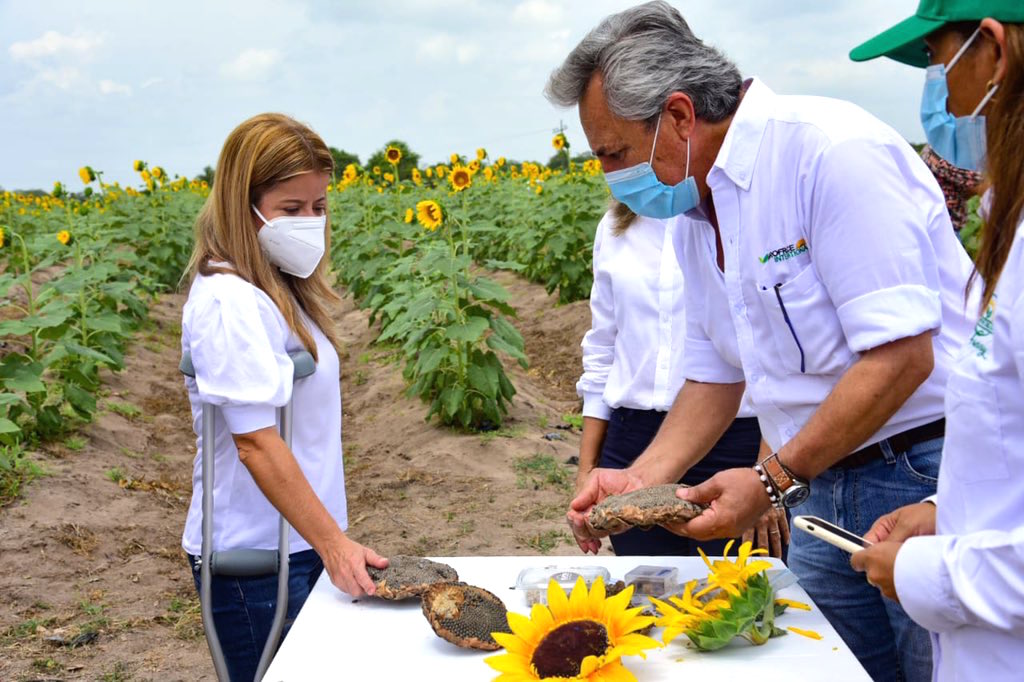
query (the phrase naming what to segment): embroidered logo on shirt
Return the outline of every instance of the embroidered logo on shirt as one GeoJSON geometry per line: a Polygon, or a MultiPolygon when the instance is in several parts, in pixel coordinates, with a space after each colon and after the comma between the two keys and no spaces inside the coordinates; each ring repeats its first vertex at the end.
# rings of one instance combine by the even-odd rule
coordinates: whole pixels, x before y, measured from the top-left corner
{"type": "Polygon", "coordinates": [[[808,251],[808,246],[805,238],[801,238],[796,243],[770,251],[759,259],[760,263],[764,264],[770,261],[777,263],[793,258],[808,251]]]}
{"type": "Polygon", "coordinates": [[[977,357],[983,358],[987,358],[991,344],[991,340],[985,337],[991,337],[994,331],[993,319],[996,306],[996,297],[994,294],[976,325],[969,343],[975,349],[977,357]]]}

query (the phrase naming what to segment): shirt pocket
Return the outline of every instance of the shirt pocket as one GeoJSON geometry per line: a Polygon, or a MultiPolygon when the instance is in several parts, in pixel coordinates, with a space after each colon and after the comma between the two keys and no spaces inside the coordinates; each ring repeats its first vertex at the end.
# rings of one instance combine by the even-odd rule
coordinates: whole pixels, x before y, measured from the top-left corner
{"type": "Polygon", "coordinates": [[[811,264],[785,282],[763,282],[758,286],[769,329],[785,372],[795,374],[824,375],[838,374],[849,368],[854,355],[849,348],[833,303],[824,286],[817,277],[811,264]]]}
{"type": "Polygon", "coordinates": [[[954,369],[947,383],[946,410],[946,425],[942,467],[944,475],[951,474],[956,482],[967,483],[1007,479],[1009,472],[1003,442],[1000,413],[995,386],[989,382],[954,369]]]}

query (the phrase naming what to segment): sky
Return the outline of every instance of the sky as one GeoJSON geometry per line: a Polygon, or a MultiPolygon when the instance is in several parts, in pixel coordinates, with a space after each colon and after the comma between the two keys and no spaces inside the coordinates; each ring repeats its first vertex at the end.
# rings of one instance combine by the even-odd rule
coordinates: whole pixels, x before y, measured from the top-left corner
{"type": "MultiPolygon", "coordinates": [[[[214,164],[227,133],[252,114],[279,110],[311,125],[330,145],[358,154],[364,161],[390,139],[404,139],[425,163],[443,161],[452,152],[471,155],[481,145],[495,158],[547,160],[552,153],[552,132],[563,122],[574,152],[588,149],[576,112],[548,104],[542,93],[547,78],[583,36],[604,17],[638,3],[618,0],[221,0],[153,2],[134,0],[0,0],[0,187],[7,189],[51,188],[58,179],[74,191],[82,187],[76,171],[86,163],[103,172],[107,181],[138,182],[130,166],[136,158],[189,177],[214,164]]],[[[884,59],[856,65],[846,56],[852,47],[913,13],[917,0],[672,0],[697,35],[735,60],[744,76],[757,76],[779,94],[820,94],[854,101],[894,127],[910,141],[923,140],[917,111],[925,72],[884,59]]]]}

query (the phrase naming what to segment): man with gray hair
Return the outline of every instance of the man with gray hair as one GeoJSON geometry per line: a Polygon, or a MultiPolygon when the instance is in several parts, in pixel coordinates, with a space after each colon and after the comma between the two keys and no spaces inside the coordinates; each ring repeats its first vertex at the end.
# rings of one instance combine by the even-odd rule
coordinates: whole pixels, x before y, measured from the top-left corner
{"type": "MultiPolygon", "coordinates": [[[[567,514],[581,549],[597,552],[601,538],[586,522],[587,511],[605,496],[677,480],[715,444],[736,413],[745,387],[765,439],[757,467],[726,470],[679,496],[711,506],[697,518],[669,529],[699,539],[739,536],[773,506],[795,507],[862,535],[879,515],[934,494],[943,434],[943,394],[952,359],[971,329],[963,294],[972,265],[952,232],[942,193],[928,168],[895,131],[852,104],[827,98],[778,96],[756,78],[744,82],[733,62],[695,36],[680,14],[665,2],[651,2],[608,17],[581,41],[549,80],[545,94],[558,105],[577,106],[588,143],[603,165],[612,194],[640,215],[664,219],[677,233],[677,256],[684,274],[686,327],[683,370],[687,379],[652,445],[625,470],[595,469],[567,514]]],[[[788,564],[874,679],[929,680],[931,662],[928,635],[852,569],[846,554],[803,533],[792,537],[788,564]]]]}

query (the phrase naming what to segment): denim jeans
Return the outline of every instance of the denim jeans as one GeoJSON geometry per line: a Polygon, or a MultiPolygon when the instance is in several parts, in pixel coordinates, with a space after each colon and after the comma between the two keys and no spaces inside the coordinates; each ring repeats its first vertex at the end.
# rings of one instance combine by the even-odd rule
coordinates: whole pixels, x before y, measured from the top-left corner
{"type": "MultiPolygon", "coordinates": [[[[277,603],[277,574],[263,576],[238,578],[225,576],[214,576],[212,584],[213,618],[232,682],[252,682],[256,674],[260,657],[270,632],[277,603]]],[[[307,550],[289,555],[289,598],[286,621],[281,640],[287,635],[291,625],[323,570],[323,564],[314,550],[307,550]]],[[[197,567],[196,557],[188,555],[197,593],[200,589],[200,571],[197,567]]]]}
{"type": "MultiPolygon", "coordinates": [[[[658,411],[615,408],[611,414],[600,457],[600,467],[620,469],[628,467],[644,450],[654,438],[666,414],[658,411]]],[[[723,469],[752,466],[756,461],[760,440],[760,431],[756,418],[740,418],[735,420],[708,455],[692,467],[679,482],[691,485],[699,484],[723,469]]],[[[728,540],[697,541],[674,534],[657,525],[649,530],[633,529],[611,536],[610,540],[616,555],[692,556],[697,554],[697,545],[708,555],[721,555],[728,540]]]]}
{"type": "MultiPolygon", "coordinates": [[[[867,583],[865,577],[851,568],[849,554],[798,530],[792,534],[788,565],[798,576],[801,584],[875,681],[930,681],[932,668],[931,645],[928,632],[910,619],[898,603],[883,597],[880,591],[867,583]]],[[[813,480],[809,500],[794,510],[795,514],[818,516],[859,535],[866,533],[877,518],[901,506],[917,502],[935,493],[943,440],[939,438],[915,445],[906,452],[893,452],[887,441],[881,444],[885,456],[856,468],[844,470],[828,469],[813,480]]]]}

